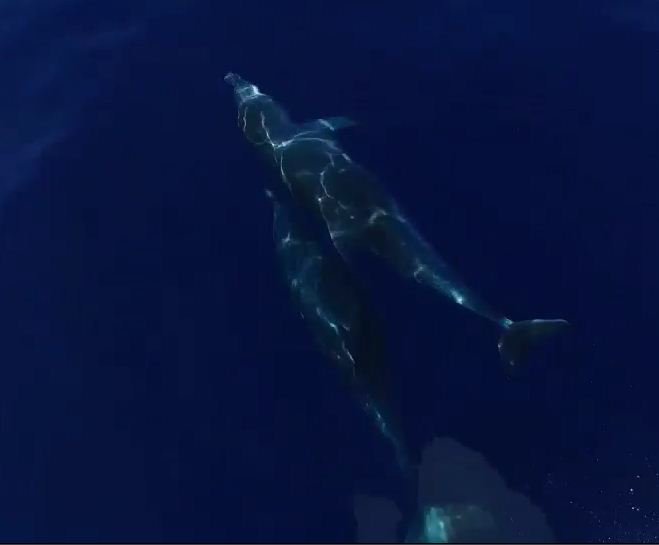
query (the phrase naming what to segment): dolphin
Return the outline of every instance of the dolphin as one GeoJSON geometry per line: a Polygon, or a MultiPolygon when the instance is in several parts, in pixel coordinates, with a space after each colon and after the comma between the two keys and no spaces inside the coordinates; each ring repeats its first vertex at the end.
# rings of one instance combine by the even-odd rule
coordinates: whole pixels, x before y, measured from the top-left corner
{"type": "Polygon", "coordinates": [[[447,297],[455,303],[496,324],[500,330],[498,350],[509,371],[514,369],[533,347],[548,337],[566,329],[569,325],[565,319],[538,319],[514,321],[489,305],[467,286],[416,229],[393,198],[368,170],[352,160],[337,140],[337,132],[356,124],[347,117],[329,117],[301,123],[293,121],[285,108],[255,85],[231,71],[223,79],[232,87],[238,111],[238,125],[246,138],[276,169],[293,198],[323,222],[336,249],[347,261],[352,250],[361,248],[379,256],[402,275],[430,288],[447,297]]]}
{"type": "Polygon", "coordinates": [[[365,294],[344,262],[330,246],[326,249],[314,235],[273,191],[265,190],[273,206],[273,235],[278,260],[282,274],[288,285],[294,303],[311,332],[321,352],[338,367],[364,410],[393,446],[399,466],[406,474],[411,472],[410,456],[402,434],[399,418],[391,400],[389,375],[382,323],[369,303],[365,294]]]}

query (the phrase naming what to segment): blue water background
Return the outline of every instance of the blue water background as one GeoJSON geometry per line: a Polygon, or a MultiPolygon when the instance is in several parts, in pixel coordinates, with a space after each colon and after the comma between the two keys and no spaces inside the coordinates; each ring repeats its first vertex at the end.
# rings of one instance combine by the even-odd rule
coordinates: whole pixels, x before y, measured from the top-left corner
{"type": "Polygon", "coordinates": [[[277,274],[272,248],[270,210],[262,191],[271,175],[242,139],[235,123],[235,107],[220,78],[228,70],[237,71],[280,99],[298,120],[346,114],[361,124],[343,137],[353,156],[381,177],[419,227],[477,290],[513,318],[565,317],[574,324],[570,337],[545,349],[512,381],[501,370],[493,327],[421,289],[383,272],[372,280],[373,293],[387,319],[405,424],[416,452],[435,436],[450,435],[485,455],[513,487],[542,507],[560,540],[656,540],[659,533],[659,451],[657,381],[659,182],[659,9],[654,2],[478,0],[232,2],[45,2],[6,1],[0,10],[0,540],[344,541],[353,539],[352,495],[357,491],[398,497],[401,486],[392,454],[315,349],[277,274]]]}

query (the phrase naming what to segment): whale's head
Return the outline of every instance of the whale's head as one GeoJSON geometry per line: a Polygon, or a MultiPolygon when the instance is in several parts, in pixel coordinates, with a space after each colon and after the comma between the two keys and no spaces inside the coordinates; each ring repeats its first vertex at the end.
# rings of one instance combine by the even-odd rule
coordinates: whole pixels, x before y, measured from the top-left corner
{"type": "Polygon", "coordinates": [[[257,86],[250,82],[244,79],[236,73],[230,72],[224,76],[224,81],[228,84],[233,87],[235,100],[239,106],[246,101],[261,95],[261,94],[257,86]]]}

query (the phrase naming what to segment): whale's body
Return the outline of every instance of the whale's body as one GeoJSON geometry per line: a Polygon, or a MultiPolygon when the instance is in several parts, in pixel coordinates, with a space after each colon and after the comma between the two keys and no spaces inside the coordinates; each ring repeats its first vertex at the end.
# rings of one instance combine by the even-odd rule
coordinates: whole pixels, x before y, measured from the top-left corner
{"type": "Polygon", "coordinates": [[[305,321],[322,353],[338,367],[363,408],[381,432],[393,444],[400,467],[406,471],[410,468],[407,450],[393,406],[391,396],[383,327],[377,315],[357,281],[340,257],[325,248],[292,212],[284,201],[280,201],[272,192],[267,192],[272,201],[274,214],[273,235],[279,264],[295,305],[305,321]]]}
{"type": "Polygon", "coordinates": [[[418,232],[391,196],[369,171],[354,161],[341,146],[336,137],[337,131],[352,124],[349,119],[340,117],[314,120],[306,123],[295,123],[285,109],[270,96],[261,92],[258,87],[235,74],[229,72],[224,80],[233,87],[238,110],[238,124],[244,135],[276,169],[294,199],[323,222],[336,249],[345,258],[355,249],[365,249],[381,257],[401,274],[442,294],[456,303],[497,324],[502,331],[498,346],[504,361],[513,368],[532,346],[545,337],[565,328],[566,320],[531,320],[514,322],[490,306],[468,287],[418,232]]]}

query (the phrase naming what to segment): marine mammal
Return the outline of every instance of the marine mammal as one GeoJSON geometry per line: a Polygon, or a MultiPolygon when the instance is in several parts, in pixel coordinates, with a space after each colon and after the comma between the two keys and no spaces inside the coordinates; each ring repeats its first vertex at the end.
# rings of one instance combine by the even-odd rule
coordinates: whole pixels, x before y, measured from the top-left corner
{"type": "Polygon", "coordinates": [[[233,89],[238,111],[238,124],[247,140],[257,148],[277,169],[283,182],[295,199],[322,220],[336,249],[345,259],[355,248],[364,248],[384,259],[402,275],[429,287],[460,305],[496,324],[501,330],[498,347],[503,360],[513,369],[531,348],[547,337],[568,328],[568,321],[561,319],[535,319],[515,322],[488,304],[469,288],[416,229],[392,197],[368,170],[354,161],[341,146],[336,137],[337,131],[354,124],[350,119],[343,117],[319,119],[303,123],[294,122],[286,110],[269,95],[262,93],[257,86],[231,71],[223,78],[233,89]]]}
{"type": "Polygon", "coordinates": [[[294,303],[306,323],[322,353],[337,366],[365,411],[374,422],[379,430],[393,445],[399,465],[404,472],[411,471],[410,459],[391,394],[383,327],[377,314],[371,306],[364,292],[352,273],[331,247],[326,249],[292,212],[284,201],[280,201],[272,191],[265,190],[273,206],[273,236],[280,268],[288,286],[294,303]]]}

